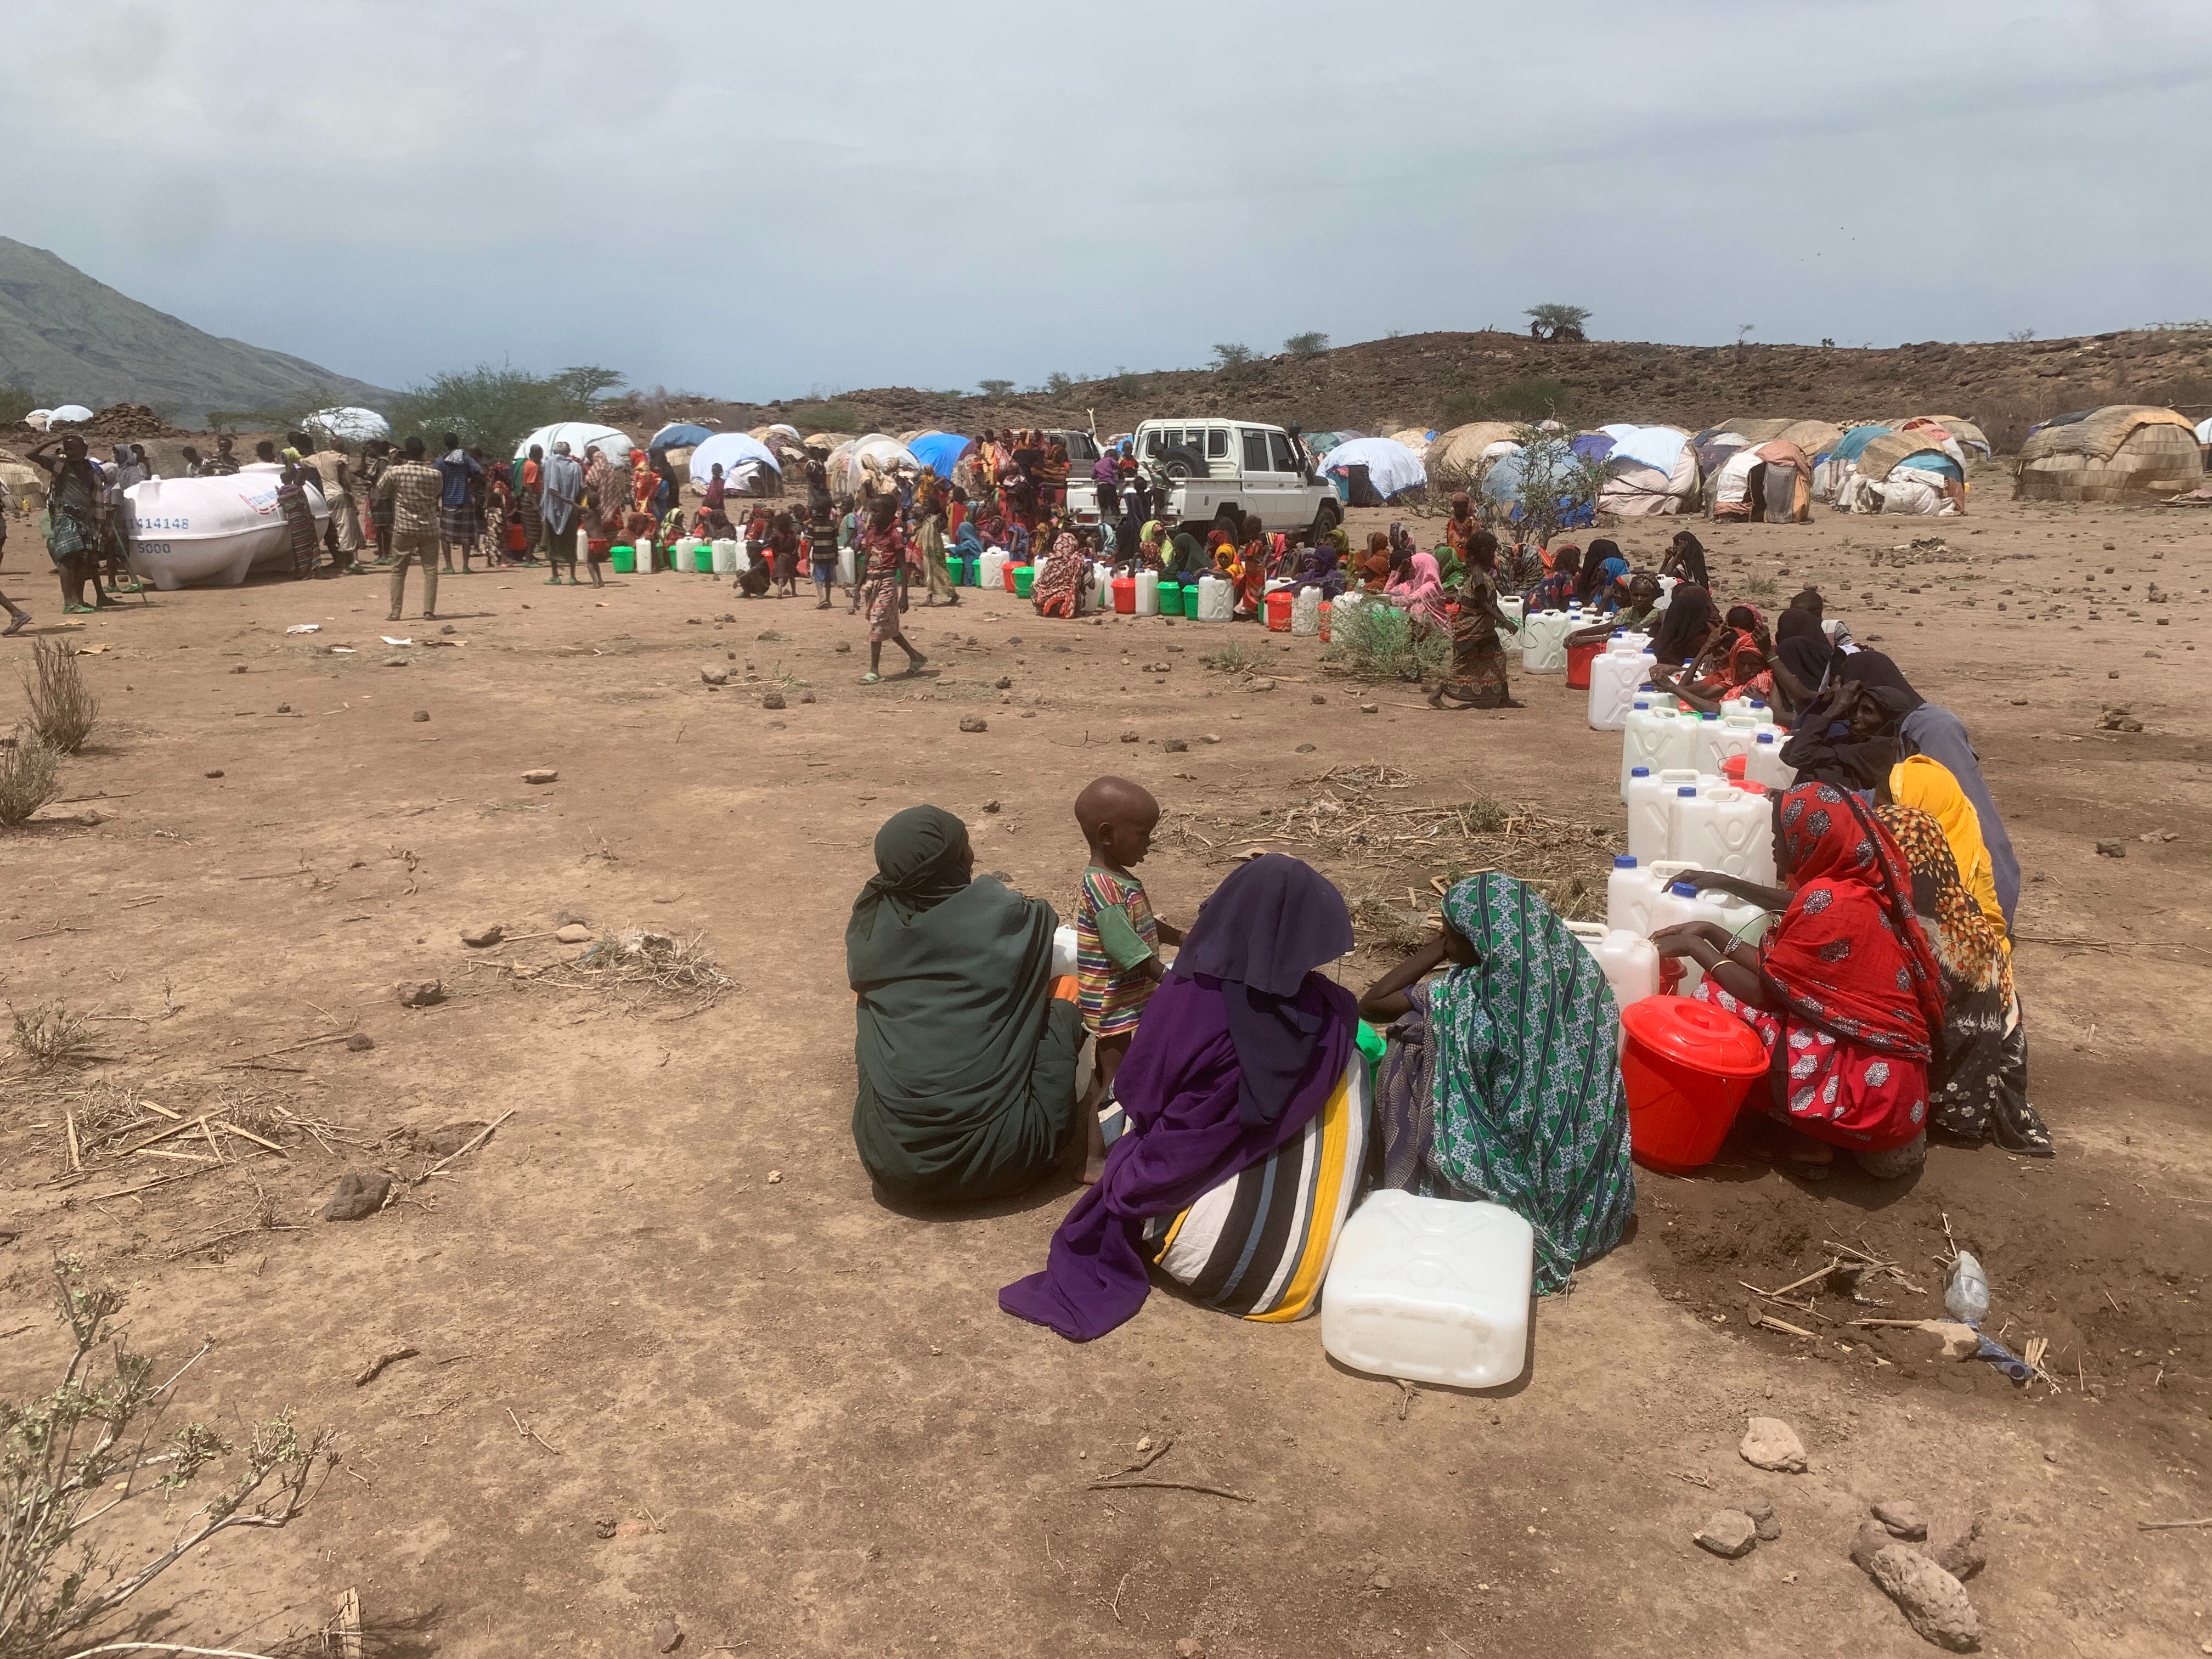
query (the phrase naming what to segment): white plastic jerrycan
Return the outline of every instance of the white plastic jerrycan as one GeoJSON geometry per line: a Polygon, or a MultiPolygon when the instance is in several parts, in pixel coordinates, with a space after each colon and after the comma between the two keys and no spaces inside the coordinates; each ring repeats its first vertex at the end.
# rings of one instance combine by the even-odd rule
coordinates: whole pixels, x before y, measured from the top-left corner
{"type": "Polygon", "coordinates": [[[1159,615],[1158,592],[1159,579],[1157,573],[1146,570],[1137,573],[1134,598],[1135,615],[1146,617],[1159,615]]]}
{"type": "Polygon", "coordinates": [[[1747,713],[1727,714],[1717,720],[1700,718],[1697,732],[1694,763],[1700,772],[1723,775],[1727,759],[1738,756],[1747,756],[1753,744],[1760,723],[1755,717],[1747,713]]]}
{"type": "Polygon", "coordinates": [[[1640,776],[1632,775],[1628,793],[1627,849],[1642,865],[1674,857],[1672,842],[1674,804],[1680,789],[1697,787],[1700,775],[1686,767],[1645,772],[1640,776]]]}
{"type": "Polygon", "coordinates": [[[1622,731],[1637,698],[1637,688],[1644,684],[1650,665],[1656,659],[1624,641],[1630,636],[1620,635],[1590,663],[1587,723],[1594,730],[1622,731]]]}
{"type": "Polygon", "coordinates": [[[1198,586],[1199,594],[1198,621],[1212,623],[1227,623],[1233,619],[1232,586],[1229,581],[1215,575],[1205,574],[1200,577],[1198,586]]]}
{"type": "MultiPolygon", "coordinates": [[[[1643,766],[1654,774],[1670,769],[1694,769],[1696,721],[1673,710],[1653,707],[1632,707],[1624,728],[1621,788],[1623,799],[1626,800],[1628,781],[1635,767],[1643,766]]],[[[1638,704],[1648,702],[1648,698],[1638,697],[1638,704]]]]}
{"type": "Polygon", "coordinates": [[[1322,1291],[1322,1337],[1325,1351],[1344,1365],[1374,1374],[1461,1388],[1492,1388],[1515,1380],[1525,1366],[1533,1275],[1533,1229],[1524,1218],[1502,1206],[1419,1196],[1394,1188],[1372,1194],[1349,1218],[1339,1239],[1322,1291]]]}
{"type": "MultiPolygon", "coordinates": [[[[992,547],[985,550],[979,558],[979,586],[985,589],[1001,588],[1003,581],[1003,570],[1009,559],[1004,550],[992,547]]],[[[839,580],[849,585],[849,549],[841,550],[839,580]]]]}
{"type": "Polygon", "coordinates": [[[1569,923],[1570,929],[1602,969],[1615,998],[1617,1008],[1622,1009],[1658,993],[1659,969],[1656,950],[1643,933],[1626,928],[1610,928],[1595,923],[1569,923]]]}
{"type": "Polygon", "coordinates": [[[1668,856],[1705,870],[1768,885],[1775,883],[1769,798],[1724,785],[1704,787],[1687,794],[1679,789],[1671,812],[1668,856]]]}
{"type": "Polygon", "coordinates": [[[1322,601],[1321,588],[1308,584],[1297,589],[1293,599],[1291,633],[1296,637],[1315,637],[1320,633],[1322,601]]]}
{"type": "Polygon", "coordinates": [[[1781,750],[1787,734],[1763,730],[1755,735],[1754,743],[1747,757],[1746,781],[1763,786],[1771,793],[1784,793],[1795,785],[1796,770],[1782,760],[1781,750]]]}

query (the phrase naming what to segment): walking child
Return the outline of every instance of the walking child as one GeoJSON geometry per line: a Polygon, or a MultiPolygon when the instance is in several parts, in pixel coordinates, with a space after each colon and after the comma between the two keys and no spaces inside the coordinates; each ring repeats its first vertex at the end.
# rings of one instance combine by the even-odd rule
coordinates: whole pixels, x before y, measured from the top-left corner
{"type": "Polygon", "coordinates": [[[1167,970],[1157,952],[1159,944],[1181,945],[1181,931],[1154,916],[1144,884],[1130,870],[1146,857],[1160,815],[1158,801],[1142,785],[1108,775],[1089,784],[1075,801],[1074,812],[1090,850],[1076,914],[1079,1004],[1085,1027],[1095,1039],[1094,1077],[1082,1109],[1086,1139],[1084,1182],[1095,1182],[1103,1172],[1104,1153],[1097,1109],[1110,1089],[1146,1006],[1167,970]]]}

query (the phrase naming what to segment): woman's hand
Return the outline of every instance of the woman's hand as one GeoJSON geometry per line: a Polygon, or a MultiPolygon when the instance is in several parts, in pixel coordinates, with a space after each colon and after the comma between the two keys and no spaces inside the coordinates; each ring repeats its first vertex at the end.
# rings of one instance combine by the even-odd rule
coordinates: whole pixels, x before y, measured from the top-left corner
{"type": "Polygon", "coordinates": [[[1725,954],[1727,936],[1716,924],[1705,921],[1691,921],[1665,927],[1651,935],[1651,942],[1661,957],[1686,957],[1698,962],[1701,967],[1711,967],[1711,960],[1725,954]]]}

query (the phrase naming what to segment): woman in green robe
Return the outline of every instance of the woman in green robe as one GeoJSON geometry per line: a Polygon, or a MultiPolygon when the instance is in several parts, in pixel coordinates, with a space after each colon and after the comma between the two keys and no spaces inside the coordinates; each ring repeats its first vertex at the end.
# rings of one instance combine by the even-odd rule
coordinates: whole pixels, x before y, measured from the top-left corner
{"type": "Polygon", "coordinates": [[[878,873],[862,888],[847,931],[848,979],[857,995],[855,1144],[864,1166],[889,1195],[903,1201],[959,1202],[1020,1192],[1051,1170],[1078,1121],[1074,1072],[1083,1033],[1076,1002],[1055,996],[1051,966],[1057,915],[1048,902],[1016,895],[992,876],[975,877],[966,827],[956,816],[933,806],[914,806],[892,816],[875,838],[878,873]]]}

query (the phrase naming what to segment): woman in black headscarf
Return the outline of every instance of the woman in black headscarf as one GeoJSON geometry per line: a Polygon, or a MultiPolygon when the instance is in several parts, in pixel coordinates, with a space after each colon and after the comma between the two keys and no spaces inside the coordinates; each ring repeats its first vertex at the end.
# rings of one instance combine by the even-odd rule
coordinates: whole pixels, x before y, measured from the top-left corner
{"type": "Polygon", "coordinates": [[[1710,594],[1704,586],[1683,582],[1675,586],[1653,645],[1654,654],[1662,666],[1677,667],[1693,663],[1719,623],[1710,594]]]}
{"type": "Polygon", "coordinates": [[[992,876],[975,878],[966,826],[953,814],[927,805],[908,808],[888,819],[875,840],[878,872],[856,900],[847,932],[848,979],[857,996],[856,1061],[860,1077],[852,1131],[863,1164],[888,1194],[907,1200],[947,1203],[1019,1192],[1050,1170],[1076,1123],[1075,1065],[1083,1032],[1070,979],[1058,995],[1050,972],[1056,916],[1049,903],[1012,893],[992,876]]]}
{"type": "Polygon", "coordinates": [[[1674,576],[1680,581],[1710,590],[1711,583],[1701,541],[1692,532],[1685,529],[1676,533],[1662,562],[1660,573],[1662,576],[1674,576]]]}

